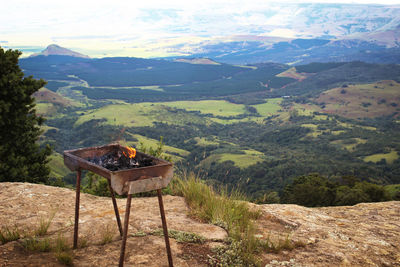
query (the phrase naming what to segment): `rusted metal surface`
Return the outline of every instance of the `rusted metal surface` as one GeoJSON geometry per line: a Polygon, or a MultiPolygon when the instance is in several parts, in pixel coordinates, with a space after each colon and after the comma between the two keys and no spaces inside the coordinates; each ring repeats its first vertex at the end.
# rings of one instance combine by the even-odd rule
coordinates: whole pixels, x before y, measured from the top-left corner
{"type": "Polygon", "coordinates": [[[163,231],[165,240],[167,253],[169,265],[169,267],[173,267],[172,255],[170,245],[169,239],[167,226],[165,214],[164,209],[162,196],[161,189],[159,189],[157,190],[159,205],[161,218],[162,220],[163,231]]]}
{"type": "Polygon", "coordinates": [[[79,169],[77,170],[76,187],[76,195],[75,212],[75,216],[74,235],[74,239],[73,246],[75,250],[77,248],[78,236],[79,214],[80,198],[80,188],[81,174],[81,170],[79,169]]]}
{"type": "Polygon", "coordinates": [[[105,145],[107,146],[94,147],[72,150],[64,151],[64,164],[71,170],[75,170],[84,169],[89,170],[110,180],[112,189],[121,196],[129,193],[129,182],[148,179],[156,177],[160,177],[163,179],[154,179],[150,181],[134,183],[135,185],[140,186],[142,191],[133,189],[136,193],[150,191],[166,187],[172,178],[173,174],[173,170],[172,163],[140,152],[137,152],[136,157],[141,158],[151,158],[156,165],[152,166],[115,171],[111,171],[88,161],[87,158],[99,157],[113,150],[120,150],[124,148],[118,144],[105,145]]]}
{"type": "Polygon", "coordinates": [[[119,267],[122,267],[124,264],[125,251],[127,238],[129,222],[130,210],[131,205],[131,201],[132,195],[128,193],[126,208],[124,223],[124,228],[122,241],[120,255],[119,263],[119,267]]]}
{"type": "Polygon", "coordinates": [[[108,186],[111,194],[114,210],[118,226],[118,227],[120,234],[121,238],[123,235],[122,225],[121,222],[118,207],[116,201],[114,192],[111,186],[111,183],[109,179],[107,179],[108,183],[108,186]]]}

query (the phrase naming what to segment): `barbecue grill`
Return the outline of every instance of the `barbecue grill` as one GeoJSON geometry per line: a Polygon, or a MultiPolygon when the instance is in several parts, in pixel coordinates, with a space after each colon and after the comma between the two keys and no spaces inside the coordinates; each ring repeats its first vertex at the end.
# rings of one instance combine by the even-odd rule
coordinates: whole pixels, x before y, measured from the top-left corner
{"type": "Polygon", "coordinates": [[[157,190],[160,212],[165,240],[169,266],[173,266],[172,257],[169,241],[161,190],[168,185],[173,176],[173,165],[169,162],[137,151],[135,158],[152,162],[151,166],[112,171],[90,161],[91,158],[101,157],[108,153],[119,151],[123,151],[127,148],[117,144],[109,144],[109,145],[71,150],[64,151],[64,164],[71,170],[77,172],[76,189],[75,221],[74,230],[74,248],[77,248],[78,235],[79,210],[81,170],[88,170],[106,178],[108,182],[119,231],[122,238],[121,250],[119,262],[119,266],[123,266],[128,228],[130,210],[132,194],[157,190]],[[122,227],[114,191],[120,195],[127,195],[127,199],[124,226],[124,230],[122,227]]]}

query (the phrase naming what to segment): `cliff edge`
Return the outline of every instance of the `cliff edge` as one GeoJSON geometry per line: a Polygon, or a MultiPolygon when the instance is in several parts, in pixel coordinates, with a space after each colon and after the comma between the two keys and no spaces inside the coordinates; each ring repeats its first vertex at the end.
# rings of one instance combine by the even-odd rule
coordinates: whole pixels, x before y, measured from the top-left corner
{"type": "MultiPolygon", "coordinates": [[[[284,205],[280,204],[266,205],[248,204],[261,211],[261,215],[257,222],[259,229],[257,235],[261,238],[270,240],[277,243],[288,238],[298,245],[291,250],[282,250],[276,253],[261,253],[262,266],[400,266],[400,202],[392,201],[379,203],[364,203],[353,206],[318,208],[307,208],[295,205],[284,205]]],[[[51,240],[63,235],[72,244],[75,198],[75,192],[69,189],[26,183],[0,183],[0,218],[1,226],[27,233],[35,231],[42,222],[54,216],[46,235],[51,240]]],[[[85,245],[74,251],[73,265],[78,266],[117,266],[120,249],[120,240],[112,203],[110,198],[81,194],[79,234],[85,245]],[[108,242],[104,242],[106,237],[110,237],[108,242]]],[[[175,266],[207,266],[208,258],[213,255],[212,248],[223,245],[223,240],[227,235],[225,230],[220,227],[200,222],[188,216],[189,210],[182,197],[168,195],[163,198],[168,227],[178,233],[188,232],[203,237],[205,242],[195,243],[175,237],[170,238],[173,257],[175,266]]],[[[125,263],[128,266],[168,266],[163,237],[156,233],[161,227],[157,197],[133,198],[132,203],[125,263]]],[[[0,266],[63,266],[55,257],[53,252],[27,251],[20,240],[0,244],[0,266]]],[[[125,211],[125,199],[117,199],[120,214],[123,221],[125,211]]]]}

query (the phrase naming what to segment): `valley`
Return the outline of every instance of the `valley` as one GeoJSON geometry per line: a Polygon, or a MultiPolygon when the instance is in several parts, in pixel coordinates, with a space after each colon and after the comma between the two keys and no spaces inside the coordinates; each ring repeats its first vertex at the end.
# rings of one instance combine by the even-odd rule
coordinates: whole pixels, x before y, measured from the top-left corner
{"type": "MultiPolygon", "coordinates": [[[[254,199],[272,191],[280,192],[284,186],[294,178],[309,173],[317,173],[336,180],[345,175],[353,175],[363,180],[389,184],[400,183],[398,154],[400,150],[399,112],[400,68],[396,66],[367,64],[359,62],[341,63],[316,63],[293,67],[271,63],[253,65],[249,68],[214,65],[224,68],[209,78],[206,73],[215,71],[208,65],[201,65],[208,80],[199,81],[199,76],[195,76],[184,84],[177,84],[182,66],[170,72],[169,84],[156,83],[157,78],[152,82],[127,85],[122,79],[102,86],[98,81],[94,87],[92,81],[103,74],[92,61],[91,79],[87,80],[70,71],[76,63],[67,63],[68,71],[63,63],[52,68],[55,72],[38,72],[35,76],[43,74],[49,78],[48,89],[43,89],[36,94],[38,112],[47,118],[41,141],[53,144],[55,151],[51,159],[52,176],[73,184],[75,178],[60,163],[63,150],[115,142],[139,147],[143,146],[156,147],[162,135],[165,154],[173,160],[177,168],[200,173],[212,184],[224,184],[231,188],[238,188],[254,199]],[[229,88],[233,79],[240,93],[236,93],[235,87],[229,88]],[[231,71],[231,78],[226,78],[226,71],[231,71]],[[207,97],[201,94],[207,90],[207,97]],[[251,87],[254,83],[261,86],[251,87]]],[[[143,68],[157,72],[156,66],[175,63],[130,59],[111,59],[116,68],[106,68],[111,73],[120,69],[119,64],[126,65],[135,61],[136,67],[131,70],[141,72],[143,68]]],[[[193,64],[179,62],[189,69],[193,64]]]]}

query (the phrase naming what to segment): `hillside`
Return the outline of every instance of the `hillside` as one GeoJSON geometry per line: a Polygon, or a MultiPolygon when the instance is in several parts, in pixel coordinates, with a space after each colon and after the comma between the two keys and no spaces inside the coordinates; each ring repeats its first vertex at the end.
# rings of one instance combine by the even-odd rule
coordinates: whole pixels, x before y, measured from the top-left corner
{"type": "Polygon", "coordinates": [[[260,64],[256,66],[238,66],[216,63],[211,65],[209,61],[201,60],[186,62],[174,62],[162,60],[122,57],[94,59],[86,59],[67,56],[51,56],[39,56],[19,60],[26,75],[32,75],[38,78],[50,80],[50,89],[55,91],[59,87],[64,87],[69,84],[70,90],[79,91],[85,96],[91,99],[101,100],[108,99],[120,99],[128,102],[163,101],[195,99],[201,99],[213,97],[218,97],[249,92],[256,92],[263,91],[267,88],[278,88],[296,80],[291,78],[274,76],[290,68],[285,65],[272,63],[260,64]]]}
{"type": "Polygon", "coordinates": [[[136,147],[143,143],[147,146],[156,147],[160,136],[164,137],[166,153],[173,158],[174,162],[193,170],[205,172],[211,183],[223,184],[232,187],[238,186],[251,197],[258,198],[272,190],[278,192],[295,177],[315,172],[331,179],[337,179],[345,175],[353,175],[363,180],[386,184],[396,184],[400,182],[399,169],[399,120],[400,102],[399,93],[400,69],[398,65],[357,62],[313,63],[291,67],[287,65],[272,63],[264,63],[242,66],[223,64],[212,64],[208,61],[191,59],[191,63],[135,58],[116,58],[86,59],[63,56],[39,56],[21,60],[21,64],[26,74],[50,79],[46,86],[49,90],[42,90],[37,96],[37,110],[47,118],[42,141],[52,144],[57,153],[50,165],[53,170],[52,177],[62,177],[66,184],[74,183],[71,174],[62,170],[56,160],[64,150],[88,146],[102,145],[120,140],[136,147]]]}
{"type": "MultiPolygon", "coordinates": [[[[264,253],[259,255],[263,266],[398,266],[400,257],[399,243],[400,219],[400,202],[384,202],[378,203],[359,204],[351,207],[306,208],[295,205],[250,205],[262,213],[257,222],[257,233],[260,238],[268,238],[276,244],[288,237],[297,244],[293,250],[282,250],[276,253],[264,253]]],[[[68,245],[72,243],[75,192],[69,189],[24,183],[0,183],[0,219],[2,226],[27,232],[37,229],[41,220],[47,220],[55,213],[47,234],[42,238],[47,238],[52,242],[61,236],[65,237],[68,245]]],[[[110,198],[81,194],[80,238],[87,241],[86,246],[75,250],[73,262],[75,266],[106,266],[115,265],[119,257],[120,241],[110,198]],[[102,240],[108,235],[112,237],[110,241],[103,244],[102,240]]],[[[227,236],[225,230],[217,226],[199,222],[187,216],[189,211],[183,198],[174,196],[164,196],[164,204],[169,229],[197,234],[205,238],[205,243],[194,243],[177,238],[170,238],[174,262],[175,266],[206,266],[208,258],[214,256],[212,248],[224,245],[223,239],[227,236]]],[[[161,226],[156,198],[133,198],[125,265],[146,266],[167,266],[167,261],[163,237],[153,233],[161,226]]],[[[22,239],[0,245],[0,258],[1,266],[19,266],[23,265],[34,266],[64,266],[57,261],[52,252],[27,251],[22,245],[22,239]]],[[[125,210],[125,199],[117,199],[122,218],[125,210]]]]}

